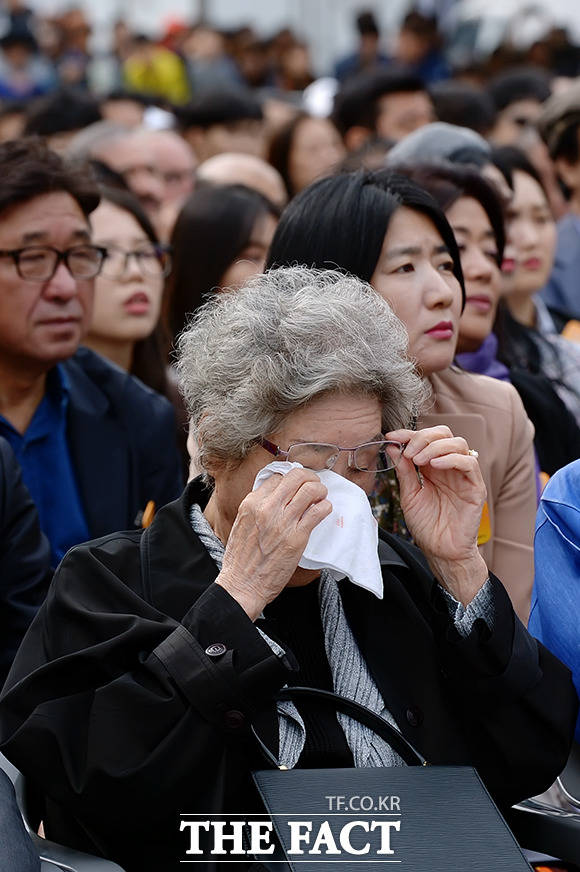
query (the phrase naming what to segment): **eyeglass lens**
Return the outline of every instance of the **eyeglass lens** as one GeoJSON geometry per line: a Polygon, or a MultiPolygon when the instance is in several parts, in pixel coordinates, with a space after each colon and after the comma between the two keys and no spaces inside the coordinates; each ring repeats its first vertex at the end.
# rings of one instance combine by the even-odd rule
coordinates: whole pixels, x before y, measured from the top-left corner
{"type": "MultiPolygon", "coordinates": [[[[399,443],[384,441],[363,444],[355,449],[353,453],[353,461],[355,468],[364,471],[379,473],[388,471],[396,466],[404,447],[399,443]],[[387,451],[388,446],[396,450],[396,455],[393,459],[387,451]]],[[[335,445],[315,443],[303,443],[290,446],[288,453],[288,461],[299,463],[305,467],[317,471],[332,469],[340,453],[339,447],[335,445]]]]}
{"type": "Polygon", "coordinates": [[[130,258],[133,257],[142,273],[150,275],[161,276],[164,272],[164,264],[158,252],[153,246],[140,248],[133,251],[129,251],[111,246],[107,248],[107,254],[102,271],[103,275],[108,275],[112,277],[119,277],[125,274],[128,268],[130,258]]]}
{"type": "MultiPolygon", "coordinates": [[[[19,253],[18,268],[22,276],[30,279],[45,280],[50,278],[55,273],[59,256],[58,252],[49,248],[33,247],[19,253]]],[[[77,246],[62,253],[68,269],[75,278],[92,278],[98,274],[102,260],[102,256],[98,249],[90,246],[77,246]]]]}

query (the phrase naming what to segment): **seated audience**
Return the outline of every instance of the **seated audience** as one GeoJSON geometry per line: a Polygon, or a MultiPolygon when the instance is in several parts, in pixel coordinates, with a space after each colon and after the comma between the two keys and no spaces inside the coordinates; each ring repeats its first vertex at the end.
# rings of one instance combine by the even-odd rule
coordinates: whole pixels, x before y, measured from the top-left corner
{"type": "Polygon", "coordinates": [[[26,100],[46,94],[56,87],[57,79],[53,65],[39,50],[38,42],[28,28],[22,30],[15,28],[3,33],[0,39],[0,99],[17,100],[26,100]]]}
{"type": "Polygon", "coordinates": [[[100,203],[90,217],[94,244],[106,250],[101,271],[95,279],[94,301],[90,325],[83,344],[138,378],[159,393],[167,394],[168,388],[165,370],[166,338],[160,322],[164,281],[172,266],[169,252],[160,244],[150,221],[136,199],[129,193],[106,188],[101,191],[100,203]]]}
{"type": "Polygon", "coordinates": [[[327,175],[336,168],[345,155],[345,150],[340,136],[334,125],[329,119],[312,117],[302,113],[280,129],[270,141],[268,157],[269,163],[278,170],[284,181],[289,199],[316,179],[327,175]]]}
{"type": "Polygon", "coordinates": [[[538,122],[539,129],[548,148],[558,176],[565,187],[568,198],[568,213],[557,223],[557,242],[554,264],[541,296],[561,328],[570,319],[580,319],[580,286],[579,282],[580,266],[580,84],[574,84],[567,90],[549,99],[545,104],[538,122]]]}
{"type": "Polygon", "coordinates": [[[211,293],[239,288],[252,276],[263,271],[266,255],[276,227],[279,211],[264,195],[243,185],[219,185],[200,184],[183,207],[173,230],[171,245],[174,254],[172,271],[167,282],[168,326],[174,341],[186,325],[188,319],[211,293]]]}
{"type": "MultiPolygon", "coordinates": [[[[534,426],[534,442],[541,471],[549,475],[573,458],[580,456],[580,429],[542,372],[533,374],[509,368],[498,359],[498,337],[493,331],[502,289],[501,267],[505,242],[503,211],[496,190],[472,167],[456,165],[430,165],[407,170],[410,176],[433,195],[446,214],[458,242],[466,288],[466,304],[459,325],[456,361],[463,369],[512,382],[520,395],[525,409],[534,426]],[[558,441],[552,437],[555,431],[559,433],[558,441]]],[[[529,514],[518,519],[530,531],[529,514]]]]}
{"type": "Polygon", "coordinates": [[[429,84],[448,78],[452,74],[449,66],[442,51],[442,38],[438,31],[436,15],[426,14],[417,9],[413,9],[405,15],[396,39],[393,60],[410,70],[429,84]]]}
{"type": "MultiPolygon", "coordinates": [[[[252,780],[247,725],[252,722],[284,767],[315,767],[330,757],[336,767],[395,766],[403,762],[388,744],[345,715],[329,716],[307,703],[274,704],[274,691],[297,683],[339,692],[392,721],[433,764],[473,765],[501,809],[548,786],[565,764],[579,707],[568,669],[532,638],[516,618],[503,586],[488,569],[475,543],[486,488],[469,444],[443,427],[415,432],[408,427],[425,390],[406,354],[407,333],[386,302],[355,277],[294,267],[260,276],[235,293],[218,295],[198,315],[181,339],[178,368],[204,473],[140,535],[122,533],[73,549],[60,566],[51,594],[20,649],[0,704],[0,747],[47,795],[44,826],[48,837],[92,851],[120,863],[127,872],[169,872],[185,854],[187,840],[179,832],[179,810],[208,815],[261,808],[252,780]],[[348,489],[360,510],[357,530],[376,530],[366,497],[376,478],[395,465],[408,524],[421,550],[386,533],[368,543],[368,557],[382,555],[374,593],[321,569],[303,569],[298,565],[312,531],[332,514],[334,488],[348,489]],[[255,476],[275,458],[303,465],[270,477],[252,492],[255,476]]],[[[442,280],[458,292],[460,284],[451,270],[442,280]]],[[[351,546],[360,553],[364,546],[356,533],[351,546]]]]}
{"type": "Polygon", "coordinates": [[[485,90],[472,84],[458,80],[445,80],[433,84],[430,88],[430,94],[433,101],[436,117],[442,122],[474,130],[483,137],[487,137],[495,122],[496,111],[492,99],[485,90]]]}
{"type": "Polygon", "coordinates": [[[497,145],[521,145],[522,136],[527,133],[535,133],[537,123],[544,103],[551,95],[550,78],[544,70],[532,67],[513,68],[501,73],[489,82],[487,89],[497,112],[496,120],[489,138],[497,145]]]}
{"type": "MultiPolygon", "coordinates": [[[[318,181],[297,196],[283,213],[267,257],[268,267],[300,263],[323,268],[342,268],[367,282],[390,303],[409,331],[409,354],[432,389],[432,401],[421,408],[417,426],[449,426],[457,436],[463,436],[479,453],[479,460],[487,489],[487,501],[478,540],[488,566],[503,579],[519,616],[527,621],[533,576],[532,531],[537,502],[533,448],[533,429],[522,408],[517,392],[508,384],[453,368],[460,316],[465,303],[464,282],[455,238],[446,218],[431,196],[411,181],[384,170],[344,175],[318,181]],[[353,232],[353,228],[365,228],[363,236],[353,232]]],[[[391,530],[402,531],[407,520],[399,509],[396,483],[388,479],[374,498],[379,523],[391,530]]]]}
{"type": "Polygon", "coordinates": [[[279,172],[263,159],[252,155],[240,153],[222,153],[209,159],[199,166],[197,177],[200,181],[204,181],[220,185],[242,185],[256,190],[281,209],[286,205],[288,197],[283,180],[279,172]]]}
{"type": "Polygon", "coordinates": [[[375,136],[396,142],[413,131],[435,120],[433,105],[425,84],[421,78],[404,71],[379,69],[353,78],[336,94],[333,118],[348,151],[356,150],[367,140],[375,136]]]}
{"type": "Polygon", "coordinates": [[[128,187],[136,196],[154,224],[160,221],[160,213],[165,193],[165,187],[161,172],[155,161],[148,139],[148,134],[140,130],[131,130],[110,122],[99,122],[86,128],[74,137],[67,151],[68,157],[81,161],[96,160],[121,176],[128,187]]]}
{"type": "Polygon", "coordinates": [[[207,91],[187,105],[176,110],[180,130],[184,138],[189,144],[200,163],[215,155],[227,152],[240,152],[262,157],[265,150],[265,130],[262,106],[252,92],[239,90],[207,91]]]}
{"type": "Polygon", "coordinates": [[[405,137],[390,150],[385,162],[388,167],[396,169],[402,166],[407,168],[426,163],[447,163],[473,165],[479,168],[484,176],[493,182],[503,200],[507,203],[511,198],[512,192],[503,175],[493,162],[491,146],[480,134],[471,129],[441,121],[426,125],[405,137]]]}
{"type": "Polygon", "coordinates": [[[553,267],[556,242],[556,227],[540,177],[523,153],[514,148],[506,147],[494,152],[495,161],[514,191],[507,213],[507,244],[502,274],[505,306],[498,332],[500,340],[499,357],[506,365],[542,374],[550,379],[555,390],[580,425],[580,346],[560,336],[545,304],[537,295],[544,286],[553,267]]]}
{"type": "MultiPolygon", "coordinates": [[[[535,539],[535,578],[529,626],[530,633],[545,644],[557,657],[571,669],[576,689],[580,694],[580,625],[578,619],[580,605],[580,459],[560,470],[551,478],[543,492],[538,512],[535,539]]],[[[576,726],[576,741],[580,742],[580,718],[576,726]]]]}
{"type": "Polygon", "coordinates": [[[380,51],[380,32],[375,15],[370,11],[364,11],[356,15],[355,23],[359,38],[357,50],[338,61],[335,66],[334,74],[336,79],[341,83],[367,70],[389,64],[389,57],[380,51]]]}
{"type": "Polygon", "coordinates": [[[182,137],[172,130],[158,130],[142,134],[150,147],[154,162],[161,175],[164,185],[163,203],[180,209],[185,200],[193,190],[197,163],[194,153],[182,137]]]}
{"type": "Polygon", "coordinates": [[[179,493],[181,481],[175,439],[175,419],[169,403],[91,351],[78,348],[90,324],[94,282],[106,252],[92,244],[89,217],[98,205],[99,195],[85,171],[68,168],[60,157],[38,140],[23,140],[0,145],[0,426],[0,434],[9,441],[23,469],[23,478],[37,507],[42,528],[49,540],[54,565],[72,545],[111,531],[132,528],[149,502],[162,505],[179,493]]]}
{"type": "Polygon", "coordinates": [[[142,95],[125,89],[117,88],[102,98],[100,108],[104,120],[129,128],[138,128],[143,126],[144,114],[150,100],[142,95]]]}
{"type": "Polygon", "coordinates": [[[102,117],[97,99],[83,92],[71,89],[62,89],[38,100],[32,105],[28,113],[24,130],[24,135],[35,135],[42,136],[52,150],[64,154],[70,142],[78,132],[88,126],[100,121],[102,117]]]}
{"type": "Polygon", "coordinates": [[[8,442],[0,435],[0,687],[3,685],[17,650],[27,629],[46,594],[51,577],[50,566],[50,548],[47,540],[40,530],[37,511],[28,491],[22,482],[21,471],[13,452],[8,442]]]}

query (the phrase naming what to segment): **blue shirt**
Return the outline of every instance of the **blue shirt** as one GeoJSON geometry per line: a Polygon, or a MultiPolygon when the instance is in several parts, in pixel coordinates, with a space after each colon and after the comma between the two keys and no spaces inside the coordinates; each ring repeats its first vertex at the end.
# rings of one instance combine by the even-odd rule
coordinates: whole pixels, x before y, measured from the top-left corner
{"type": "Polygon", "coordinates": [[[56,566],[70,547],[90,538],[70,455],[67,438],[66,423],[69,398],[69,386],[64,368],[57,364],[47,375],[45,394],[24,434],[19,433],[6,418],[0,415],[0,435],[5,437],[13,449],[21,466],[23,479],[37,507],[41,527],[50,542],[52,565],[56,566]]]}

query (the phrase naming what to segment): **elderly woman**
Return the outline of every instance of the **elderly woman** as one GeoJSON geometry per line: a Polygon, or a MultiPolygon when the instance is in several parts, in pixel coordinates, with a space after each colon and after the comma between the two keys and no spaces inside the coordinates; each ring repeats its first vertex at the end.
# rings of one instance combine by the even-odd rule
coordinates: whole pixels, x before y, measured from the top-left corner
{"type": "MultiPolygon", "coordinates": [[[[368,283],[390,304],[409,332],[409,351],[418,372],[430,386],[431,398],[418,417],[416,427],[449,426],[455,435],[464,437],[479,454],[479,463],[488,492],[478,537],[481,553],[490,569],[503,580],[519,618],[527,624],[533,579],[532,535],[537,502],[533,430],[514,387],[506,383],[460,370],[452,365],[461,329],[460,316],[467,300],[460,256],[452,228],[436,201],[414,181],[385,170],[346,174],[319,180],[296,196],[282,215],[268,254],[267,266],[287,266],[295,263],[343,269],[368,283]]],[[[373,499],[379,524],[390,532],[403,533],[406,517],[399,512],[397,484],[387,478],[373,499]]]]}
{"type": "Polygon", "coordinates": [[[288,766],[348,766],[401,765],[396,753],[352,721],[303,706],[275,705],[272,694],[287,683],[335,689],[394,722],[433,763],[475,764],[497,801],[507,804],[546,788],[565,764],[576,713],[576,700],[567,669],[526,634],[500,582],[489,573],[475,543],[485,492],[475,453],[444,426],[416,432],[405,429],[425,391],[406,356],[407,334],[387,303],[357,278],[292,267],[258,277],[234,294],[218,295],[202,308],[181,340],[179,370],[208,491],[199,479],[191,482],[180,500],[162,509],[146,532],[119,533],[71,550],[62,563],[46,603],[19,652],[0,705],[1,750],[42,787],[48,798],[44,819],[47,836],[113,858],[129,872],[177,869],[188,843],[179,833],[179,813],[226,814],[260,808],[249,770],[258,762],[248,725],[254,724],[269,747],[288,766]],[[366,497],[376,477],[396,464],[403,506],[415,540],[422,550],[381,532],[378,587],[370,592],[364,572],[356,584],[327,570],[301,567],[303,551],[334,508],[329,498],[347,488],[346,519],[354,502],[362,508],[355,528],[342,524],[355,555],[362,549],[363,533],[377,532],[366,497]],[[254,491],[255,478],[276,457],[283,465],[254,491]]]}

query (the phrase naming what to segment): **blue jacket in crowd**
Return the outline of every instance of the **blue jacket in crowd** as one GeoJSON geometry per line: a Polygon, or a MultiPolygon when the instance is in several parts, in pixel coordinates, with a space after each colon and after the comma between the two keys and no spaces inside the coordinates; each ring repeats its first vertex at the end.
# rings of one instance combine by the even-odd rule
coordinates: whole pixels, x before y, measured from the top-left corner
{"type": "MultiPolygon", "coordinates": [[[[535,578],[529,627],[529,631],[572,670],[576,690],[580,695],[580,459],[558,471],[549,481],[542,495],[537,517],[535,541],[535,578]]],[[[580,717],[576,727],[575,741],[580,741],[580,717]]]]}

